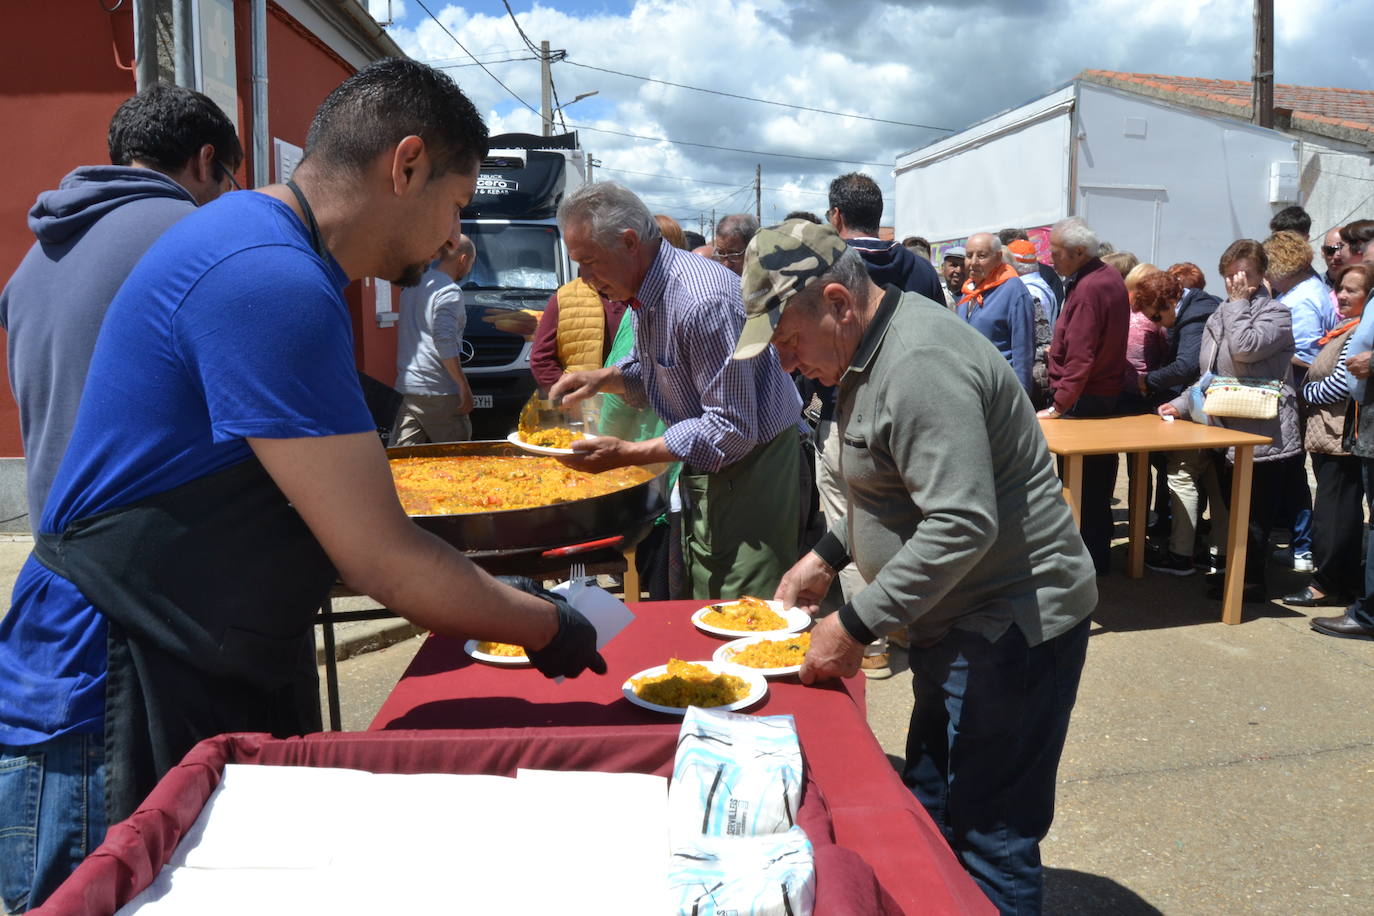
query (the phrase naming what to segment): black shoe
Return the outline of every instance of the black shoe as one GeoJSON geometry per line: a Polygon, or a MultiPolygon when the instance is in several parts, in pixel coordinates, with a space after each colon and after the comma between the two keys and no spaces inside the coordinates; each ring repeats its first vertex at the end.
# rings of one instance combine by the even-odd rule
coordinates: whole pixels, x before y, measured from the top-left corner
{"type": "Polygon", "coordinates": [[[1185,556],[1173,553],[1167,549],[1154,552],[1147,552],[1145,562],[1146,567],[1154,571],[1176,576],[1190,576],[1196,574],[1196,569],[1192,560],[1185,556]]]}
{"type": "Polygon", "coordinates": [[[1374,631],[1361,625],[1347,614],[1341,616],[1312,618],[1309,622],[1312,629],[1321,634],[1340,638],[1369,640],[1374,641],[1374,631]]]}
{"type": "Polygon", "coordinates": [[[1320,595],[1309,585],[1297,593],[1283,597],[1281,601],[1285,604],[1297,607],[1346,607],[1350,603],[1334,595],[1320,595]]]}

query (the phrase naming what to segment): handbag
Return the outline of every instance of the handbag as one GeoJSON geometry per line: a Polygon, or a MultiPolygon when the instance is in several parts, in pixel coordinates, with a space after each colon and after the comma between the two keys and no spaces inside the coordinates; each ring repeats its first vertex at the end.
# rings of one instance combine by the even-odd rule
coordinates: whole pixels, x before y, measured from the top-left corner
{"type": "Polygon", "coordinates": [[[1205,388],[1204,409],[1208,416],[1240,418],[1261,420],[1276,418],[1282,393],[1282,383],[1276,380],[1217,376],[1205,388]]]}
{"type": "Polygon", "coordinates": [[[1273,379],[1218,376],[1214,374],[1217,358],[1225,337],[1224,323],[1221,327],[1221,338],[1213,352],[1210,367],[1189,390],[1190,416],[1193,421],[1208,425],[1217,425],[1212,418],[1221,417],[1262,420],[1276,418],[1282,393],[1282,381],[1273,379]]]}

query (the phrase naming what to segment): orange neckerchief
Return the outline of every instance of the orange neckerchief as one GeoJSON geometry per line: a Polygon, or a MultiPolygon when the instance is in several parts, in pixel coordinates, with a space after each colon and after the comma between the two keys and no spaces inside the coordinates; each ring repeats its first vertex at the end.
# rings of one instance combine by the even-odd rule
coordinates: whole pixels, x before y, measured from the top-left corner
{"type": "Polygon", "coordinates": [[[998,269],[985,277],[981,285],[976,284],[970,279],[962,288],[963,295],[957,304],[961,305],[969,300],[973,300],[975,307],[982,306],[984,295],[994,288],[1008,281],[1019,278],[1017,273],[1010,265],[1002,264],[998,269]]]}
{"type": "Polygon", "coordinates": [[[1323,346],[1361,322],[1361,316],[1357,316],[1342,323],[1330,330],[1317,341],[1318,346],[1323,346]]]}

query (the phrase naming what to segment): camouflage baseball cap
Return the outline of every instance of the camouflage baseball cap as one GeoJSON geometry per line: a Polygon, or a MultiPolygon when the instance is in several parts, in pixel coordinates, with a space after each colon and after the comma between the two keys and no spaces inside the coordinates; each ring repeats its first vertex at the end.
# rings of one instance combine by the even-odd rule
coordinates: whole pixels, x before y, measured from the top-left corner
{"type": "Polygon", "coordinates": [[[767,347],[788,299],[828,272],[848,247],[832,227],[798,218],[789,220],[775,227],[760,229],[747,246],[742,275],[742,290],[746,319],[733,354],[735,360],[754,358],[767,347]]]}

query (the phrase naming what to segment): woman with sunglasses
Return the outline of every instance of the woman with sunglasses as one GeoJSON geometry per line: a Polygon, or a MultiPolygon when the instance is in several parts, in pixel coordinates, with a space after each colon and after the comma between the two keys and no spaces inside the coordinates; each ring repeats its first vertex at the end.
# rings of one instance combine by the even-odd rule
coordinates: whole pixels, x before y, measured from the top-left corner
{"type": "Polygon", "coordinates": [[[1360,460],[1345,449],[1343,433],[1349,400],[1348,373],[1345,363],[1350,339],[1364,311],[1374,280],[1374,268],[1363,263],[1346,266],[1338,277],[1336,293],[1340,322],[1319,340],[1322,345],[1301,389],[1301,407],[1305,420],[1304,445],[1311,455],[1317,483],[1313,515],[1313,557],[1316,570],[1306,588],[1283,599],[1284,603],[1300,607],[1343,606],[1363,592],[1362,551],[1364,490],[1360,460]]]}

